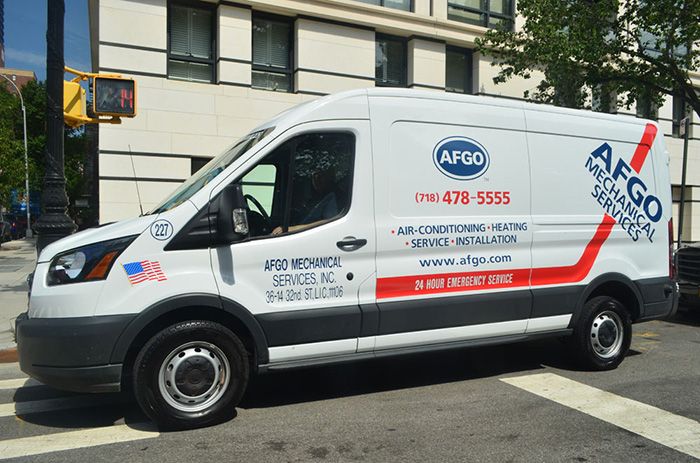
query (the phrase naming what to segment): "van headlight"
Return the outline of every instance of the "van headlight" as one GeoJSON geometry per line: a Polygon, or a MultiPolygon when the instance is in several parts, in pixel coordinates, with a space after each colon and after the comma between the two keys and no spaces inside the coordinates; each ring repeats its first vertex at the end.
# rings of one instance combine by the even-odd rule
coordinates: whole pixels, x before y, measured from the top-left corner
{"type": "Polygon", "coordinates": [[[137,235],[91,244],[59,254],[53,259],[49,268],[47,283],[50,286],[88,281],[104,280],[107,276],[117,258],[137,236],[137,235]]]}

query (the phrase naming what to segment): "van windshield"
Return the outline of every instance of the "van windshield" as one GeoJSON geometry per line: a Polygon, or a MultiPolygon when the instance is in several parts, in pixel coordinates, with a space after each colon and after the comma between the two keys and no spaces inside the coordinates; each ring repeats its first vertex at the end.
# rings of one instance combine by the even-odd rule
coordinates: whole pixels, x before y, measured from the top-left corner
{"type": "Polygon", "coordinates": [[[214,158],[188,179],[169,196],[151,211],[147,214],[155,214],[167,211],[181,204],[190,198],[198,191],[206,185],[217,176],[242,155],[248,151],[266,136],[275,129],[271,127],[259,131],[253,132],[244,137],[229,149],[223,152],[214,158]]]}

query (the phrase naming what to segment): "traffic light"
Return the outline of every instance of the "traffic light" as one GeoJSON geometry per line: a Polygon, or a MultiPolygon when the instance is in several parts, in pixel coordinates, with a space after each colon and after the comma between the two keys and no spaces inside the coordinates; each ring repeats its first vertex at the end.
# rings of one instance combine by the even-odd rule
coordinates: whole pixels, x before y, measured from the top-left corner
{"type": "Polygon", "coordinates": [[[96,116],[110,116],[133,117],[136,115],[136,85],[134,80],[114,77],[105,77],[95,76],[93,80],[93,111],[96,116]]]}
{"type": "Polygon", "coordinates": [[[86,115],[86,93],[79,83],[75,82],[68,82],[64,81],[64,116],[67,120],[84,118],[86,115]]]}

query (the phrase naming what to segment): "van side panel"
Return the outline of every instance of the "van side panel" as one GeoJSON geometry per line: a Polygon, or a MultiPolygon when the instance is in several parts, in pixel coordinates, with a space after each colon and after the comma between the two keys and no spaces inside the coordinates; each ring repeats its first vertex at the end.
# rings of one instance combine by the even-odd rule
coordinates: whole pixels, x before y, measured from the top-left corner
{"type": "Polygon", "coordinates": [[[539,317],[553,312],[551,293],[559,291],[563,297],[555,312],[570,313],[576,308],[571,303],[587,284],[603,274],[620,274],[640,284],[649,279],[668,276],[667,255],[668,251],[667,230],[668,199],[664,193],[659,194],[659,181],[654,177],[659,153],[650,147],[656,134],[656,127],[637,120],[607,122],[570,114],[554,114],[542,111],[526,110],[532,183],[533,244],[532,255],[533,317],[539,317]]]}
{"type": "Polygon", "coordinates": [[[670,155],[666,147],[663,136],[656,136],[652,149],[655,154],[651,160],[654,167],[657,192],[657,195],[664,206],[664,219],[667,223],[672,217],[672,199],[670,165],[670,155]]]}
{"type": "Polygon", "coordinates": [[[518,108],[507,108],[463,102],[436,101],[427,99],[370,98],[375,176],[375,219],[377,226],[377,298],[380,314],[377,349],[446,340],[444,328],[497,324],[481,333],[477,330],[450,331],[449,341],[474,336],[524,333],[531,308],[529,282],[531,229],[529,169],[523,112],[518,108]],[[418,336],[402,336],[399,342],[395,334],[425,331],[418,336]]]}

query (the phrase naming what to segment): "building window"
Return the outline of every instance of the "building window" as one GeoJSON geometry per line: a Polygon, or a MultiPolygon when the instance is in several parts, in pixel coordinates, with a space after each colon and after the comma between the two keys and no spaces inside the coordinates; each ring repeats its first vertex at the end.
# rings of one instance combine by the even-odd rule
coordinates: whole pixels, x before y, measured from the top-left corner
{"type": "Polygon", "coordinates": [[[175,4],[171,4],[168,11],[168,76],[172,78],[186,80],[202,82],[214,82],[214,13],[212,8],[197,8],[175,4]]]}
{"type": "MultiPolygon", "coordinates": [[[[686,185],[685,190],[683,210],[683,228],[682,232],[684,242],[689,242],[692,233],[693,215],[693,206],[698,202],[693,200],[693,193],[694,187],[686,185]]],[[[679,227],[680,225],[680,215],[681,195],[682,189],[681,185],[671,185],[672,189],[672,201],[674,221],[674,226],[679,227]]],[[[679,232],[681,231],[678,227],[674,232],[674,242],[678,242],[679,232]]]]}
{"type": "Polygon", "coordinates": [[[609,86],[603,84],[601,85],[597,85],[592,88],[592,107],[593,111],[613,114],[617,114],[617,93],[609,88],[609,86]]]}
{"type": "Polygon", "coordinates": [[[377,34],[376,39],[375,72],[375,85],[380,86],[407,87],[407,43],[404,38],[385,35],[377,34]]]}
{"type": "Polygon", "coordinates": [[[252,87],[275,91],[286,92],[292,92],[292,70],[291,66],[293,49],[292,24],[290,20],[266,17],[261,16],[253,18],[253,48],[252,87]]]}
{"type": "MultiPolygon", "coordinates": [[[[692,113],[690,109],[690,105],[686,103],[684,98],[679,96],[673,96],[673,103],[672,126],[672,136],[678,138],[682,137],[681,132],[682,120],[687,117],[690,118],[692,113]]],[[[688,136],[690,139],[691,135],[689,132],[688,136]]],[[[688,128],[692,127],[692,123],[688,128]]]]}
{"type": "Polygon", "coordinates": [[[514,16],[513,0],[448,0],[448,19],[491,28],[502,28],[508,30],[513,30],[514,16]]]}
{"type": "Polygon", "coordinates": [[[658,118],[658,107],[653,97],[649,91],[644,94],[640,94],[637,99],[636,104],[636,116],[642,118],[657,120],[658,118]]]}
{"type": "Polygon", "coordinates": [[[472,66],[472,50],[448,46],[446,50],[446,91],[452,92],[472,94],[472,84],[473,86],[472,75],[473,71],[472,66]]]}
{"type": "Polygon", "coordinates": [[[201,157],[192,157],[191,160],[191,175],[193,175],[203,167],[210,161],[211,161],[211,158],[201,157]]]}
{"type": "Polygon", "coordinates": [[[365,3],[380,6],[407,11],[412,11],[412,0],[356,0],[365,3]]]}

